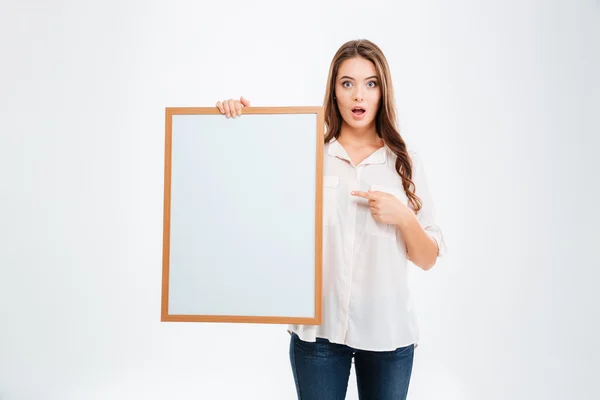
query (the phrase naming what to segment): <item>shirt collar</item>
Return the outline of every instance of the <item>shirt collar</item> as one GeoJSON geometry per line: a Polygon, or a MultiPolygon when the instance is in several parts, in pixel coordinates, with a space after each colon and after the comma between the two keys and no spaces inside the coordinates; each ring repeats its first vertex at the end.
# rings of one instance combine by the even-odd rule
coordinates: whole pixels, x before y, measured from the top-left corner
{"type": "MultiPolygon", "coordinates": [[[[383,164],[387,162],[388,147],[385,143],[383,147],[373,152],[371,155],[361,162],[361,165],[370,164],[383,164]]],[[[335,137],[329,142],[328,150],[328,154],[331,156],[340,158],[349,162],[351,162],[351,160],[347,153],[341,144],[337,140],[335,137]]]]}

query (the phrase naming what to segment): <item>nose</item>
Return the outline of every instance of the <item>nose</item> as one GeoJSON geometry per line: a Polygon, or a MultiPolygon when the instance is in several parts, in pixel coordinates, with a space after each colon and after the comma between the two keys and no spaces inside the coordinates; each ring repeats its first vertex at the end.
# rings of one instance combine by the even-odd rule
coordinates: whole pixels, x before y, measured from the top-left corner
{"type": "Polygon", "coordinates": [[[361,90],[357,88],[355,92],[353,97],[356,102],[361,102],[363,99],[363,95],[361,90]]]}

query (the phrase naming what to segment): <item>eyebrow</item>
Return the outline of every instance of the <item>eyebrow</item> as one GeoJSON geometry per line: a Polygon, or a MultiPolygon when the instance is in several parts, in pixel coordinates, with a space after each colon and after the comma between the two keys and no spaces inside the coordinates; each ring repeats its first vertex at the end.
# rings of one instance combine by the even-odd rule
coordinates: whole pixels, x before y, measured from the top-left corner
{"type": "MultiPolygon", "coordinates": [[[[354,78],[347,76],[342,76],[340,79],[340,80],[344,79],[355,80],[354,78]]],[[[376,78],[374,79],[378,79],[378,77],[377,76],[371,76],[367,78],[366,79],[366,80],[376,78]]]]}

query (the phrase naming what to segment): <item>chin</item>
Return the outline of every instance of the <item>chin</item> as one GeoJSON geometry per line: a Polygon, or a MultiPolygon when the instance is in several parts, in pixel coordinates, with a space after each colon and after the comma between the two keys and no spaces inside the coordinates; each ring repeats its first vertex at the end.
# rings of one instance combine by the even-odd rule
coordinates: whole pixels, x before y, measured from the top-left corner
{"type": "Polygon", "coordinates": [[[352,127],[366,127],[374,123],[374,119],[365,120],[357,121],[355,120],[351,117],[348,121],[348,119],[345,120],[346,124],[352,127]]]}

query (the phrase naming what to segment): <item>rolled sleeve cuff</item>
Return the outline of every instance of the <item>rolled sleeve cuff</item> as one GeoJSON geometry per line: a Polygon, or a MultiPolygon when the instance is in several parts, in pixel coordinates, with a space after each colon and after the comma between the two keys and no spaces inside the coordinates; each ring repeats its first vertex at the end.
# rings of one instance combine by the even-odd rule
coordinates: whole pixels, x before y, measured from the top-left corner
{"type": "Polygon", "coordinates": [[[439,227],[435,226],[429,226],[425,228],[425,230],[429,236],[435,240],[438,246],[438,257],[441,257],[445,255],[447,251],[447,246],[443,235],[439,227]]]}

